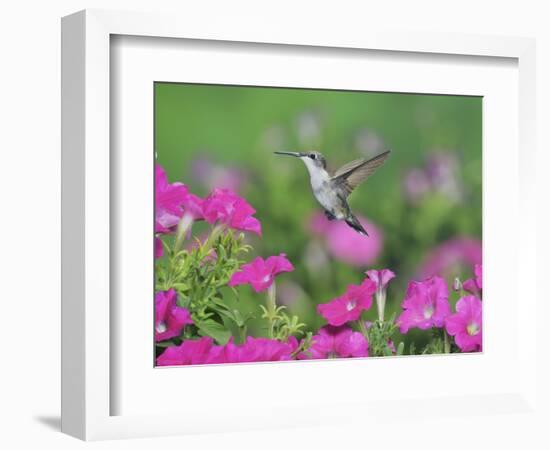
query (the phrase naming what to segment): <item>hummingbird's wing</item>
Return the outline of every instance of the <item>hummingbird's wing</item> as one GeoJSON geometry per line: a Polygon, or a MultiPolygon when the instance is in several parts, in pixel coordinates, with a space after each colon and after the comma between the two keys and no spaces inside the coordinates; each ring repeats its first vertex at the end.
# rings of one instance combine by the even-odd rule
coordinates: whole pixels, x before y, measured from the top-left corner
{"type": "Polygon", "coordinates": [[[342,187],[348,197],[356,187],[370,176],[385,162],[391,151],[387,151],[371,159],[366,159],[364,158],[352,161],[339,168],[332,176],[332,180],[337,186],[342,187]]]}

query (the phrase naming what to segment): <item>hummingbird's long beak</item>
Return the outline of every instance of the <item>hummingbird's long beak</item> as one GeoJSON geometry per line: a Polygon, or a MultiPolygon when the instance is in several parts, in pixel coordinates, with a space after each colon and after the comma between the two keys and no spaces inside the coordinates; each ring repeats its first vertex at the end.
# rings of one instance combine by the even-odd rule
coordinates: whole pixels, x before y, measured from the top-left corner
{"type": "Polygon", "coordinates": [[[280,155],[286,155],[290,156],[299,157],[305,156],[305,154],[300,152],[288,152],[280,151],[276,151],[273,153],[280,155]]]}

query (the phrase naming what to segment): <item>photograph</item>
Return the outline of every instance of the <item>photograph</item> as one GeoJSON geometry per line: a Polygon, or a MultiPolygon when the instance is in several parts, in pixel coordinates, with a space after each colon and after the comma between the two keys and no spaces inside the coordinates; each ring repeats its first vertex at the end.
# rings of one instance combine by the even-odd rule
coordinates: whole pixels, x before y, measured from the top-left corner
{"type": "Polygon", "coordinates": [[[337,359],[457,354],[483,352],[482,221],[482,96],[316,89],[308,88],[154,82],[154,148],[150,149],[155,178],[144,182],[154,184],[154,300],[154,367],[337,359]]]}

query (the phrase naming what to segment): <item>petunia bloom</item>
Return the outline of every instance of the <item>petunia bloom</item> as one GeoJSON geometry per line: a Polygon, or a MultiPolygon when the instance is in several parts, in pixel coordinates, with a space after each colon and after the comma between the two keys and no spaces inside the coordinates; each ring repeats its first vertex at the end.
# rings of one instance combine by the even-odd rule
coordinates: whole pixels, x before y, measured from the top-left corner
{"type": "Polygon", "coordinates": [[[286,281],[277,285],[278,300],[284,305],[289,306],[294,304],[302,298],[307,298],[307,294],[302,287],[302,286],[292,281],[286,281]]]}
{"type": "Polygon", "coordinates": [[[482,266],[481,264],[477,264],[476,266],[475,264],[474,270],[475,280],[477,285],[480,290],[483,289],[482,274],[482,266]]]}
{"type": "Polygon", "coordinates": [[[477,296],[481,298],[482,288],[482,265],[477,263],[474,267],[474,278],[464,281],[463,285],[463,289],[472,294],[477,296]]]}
{"type": "Polygon", "coordinates": [[[431,154],[428,158],[424,167],[420,168],[413,168],[406,173],[404,177],[403,188],[408,199],[413,202],[417,202],[423,199],[425,195],[431,192],[440,194],[452,201],[460,201],[463,196],[463,189],[458,176],[458,162],[453,152],[443,151],[439,151],[431,154]]]}
{"type": "Polygon", "coordinates": [[[376,261],[383,248],[383,233],[376,225],[367,219],[359,215],[357,216],[359,220],[368,233],[368,237],[359,234],[342,221],[328,221],[322,213],[317,213],[312,216],[309,223],[310,230],[314,233],[324,238],[328,252],[334,257],[339,260],[356,267],[362,267],[367,266],[376,261]]]}
{"type": "Polygon", "coordinates": [[[407,333],[410,328],[418,328],[424,330],[434,327],[444,327],[445,319],[450,313],[450,307],[448,299],[448,288],[444,280],[440,277],[435,276],[423,281],[411,281],[408,286],[402,306],[404,310],[397,319],[395,324],[399,325],[401,333],[407,333]]]}
{"type": "Polygon", "coordinates": [[[261,236],[261,224],[253,215],[256,211],[247,201],[233,192],[227,189],[214,189],[210,195],[204,199],[202,206],[202,212],[205,220],[212,224],[218,222],[222,223],[234,229],[253,232],[261,236]]]}
{"type": "Polygon", "coordinates": [[[403,179],[403,188],[405,192],[407,198],[410,202],[415,203],[419,202],[426,194],[431,189],[429,178],[423,170],[417,168],[413,168],[406,173],[403,179]]]}
{"type": "Polygon", "coordinates": [[[177,225],[183,213],[183,204],[188,194],[188,189],[183,183],[169,183],[164,170],[158,163],[155,168],[155,232],[163,233],[168,232],[177,225]]]}
{"type": "Polygon", "coordinates": [[[189,365],[194,364],[204,364],[208,361],[213,345],[213,340],[209,337],[203,337],[197,340],[185,340],[178,346],[172,346],[167,348],[157,359],[156,364],[160,366],[189,365]]]}
{"type": "Polygon", "coordinates": [[[458,299],[456,306],[456,313],[451,315],[446,318],[445,325],[446,330],[449,335],[454,336],[456,345],[460,348],[462,352],[481,351],[482,347],[482,303],[480,299],[472,295],[458,299]]]}
{"type": "Polygon", "coordinates": [[[395,273],[388,269],[376,270],[368,270],[366,273],[370,279],[376,283],[378,289],[385,289],[388,283],[395,277],[395,273]]]}
{"type": "Polygon", "coordinates": [[[340,358],[355,357],[364,357],[368,356],[368,349],[369,347],[367,339],[360,332],[354,332],[350,327],[335,327],[329,325],[320,328],[317,334],[313,336],[311,346],[308,351],[313,359],[320,359],[342,357],[340,358]]]}
{"type": "Polygon", "coordinates": [[[169,289],[171,290],[158,292],[155,296],[155,341],[163,341],[180,335],[184,326],[193,323],[189,311],[185,308],[180,307],[176,305],[177,295],[175,289],[169,289]]]}
{"type": "Polygon", "coordinates": [[[481,264],[482,258],[482,244],[480,240],[470,237],[463,236],[450,239],[444,242],[429,253],[420,270],[420,277],[427,278],[434,275],[450,277],[457,272],[457,267],[470,267],[476,264],[481,264]]]}
{"type": "Polygon", "coordinates": [[[163,244],[161,239],[159,237],[155,236],[155,242],[154,253],[155,259],[161,258],[163,256],[164,252],[163,244]]]}
{"type": "Polygon", "coordinates": [[[386,300],[386,293],[387,285],[391,279],[395,277],[395,273],[388,269],[383,269],[381,270],[368,270],[366,273],[370,280],[376,283],[377,288],[376,293],[376,298],[379,320],[384,321],[384,312],[386,300]]]}
{"type": "Polygon", "coordinates": [[[278,256],[270,256],[265,261],[262,257],[257,257],[250,263],[244,264],[239,272],[234,273],[229,281],[228,286],[234,286],[244,284],[250,284],[257,293],[265,290],[273,284],[275,276],[283,272],[289,272],[295,269],[283,252],[278,256]]]}
{"type": "Polygon", "coordinates": [[[242,345],[235,345],[230,341],[225,347],[225,362],[233,363],[244,362],[279,361],[292,359],[292,353],[295,349],[293,345],[289,342],[282,342],[275,339],[263,338],[256,338],[249,336],[242,345]]]}
{"type": "Polygon", "coordinates": [[[191,166],[192,170],[191,175],[196,182],[201,184],[209,190],[216,188],[224,188],[229,189],[235,192],[239,191],[243,183],[247,177],[245,172],[238,168],[234,167],[228,167],[215,164],[206,154],[193,161],[191,166]]]}
{"type": "Polygon", "coordinates": [[[372,305],[372,297],[376,290],[376,285],[371,279],[365,279],[361,285],[350,285],[347,290],[342,296],[338,297],[327,303],[318,305],[317,310],[328,322],[330,325],[339,326],[351,321],[358,320],[363,310],[368,310],[372,305]]]}
{"type": "Polygon", "coordinates": [[[196,340],[186,340],[181,345],[169,347],[157,358],[157,365],[162,366],[204,364],[279,361],[291,360],[293,352],[298,348],[295,339],[283,342],[274,339],[262,338],[255,338],[249,336],[243,344],[239,345],[235,344],[232,339],[225,345],[214,345],[212,338],[206,337],[196,340]]]}
{"type": "Polygon", "coordinates": [[[428,156],[425,170],[433,189],[437,192],[445,196],[449,199],[455,201],[461,200],[463,195],[463,189],[458,174],[459,166],[459,162],[455,156],[455,152],[445,151],[437,151],[428,156]]]}
{"type": "Polygon", "coordinates": [[[188,193],[183,200],[182,204],[184,208],[184,213],[190,216],[194,220],[200,220],[204,219],[203,212],[204,199],[202,199],[194,194],[188,193]]]}

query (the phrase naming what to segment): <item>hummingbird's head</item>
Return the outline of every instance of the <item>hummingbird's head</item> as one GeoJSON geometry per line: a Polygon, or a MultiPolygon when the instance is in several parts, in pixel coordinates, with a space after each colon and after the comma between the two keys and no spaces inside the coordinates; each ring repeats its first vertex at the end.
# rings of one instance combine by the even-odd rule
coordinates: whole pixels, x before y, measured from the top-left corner
{"type": "Polygon", "coordinates": [[[275,154],[291,156],[301,158],[309,170],[317,168],[326,169],[326,161],[324,157],[321,153],[314,151],[309,151],[307,152],[274,152],[275,154]]]}

